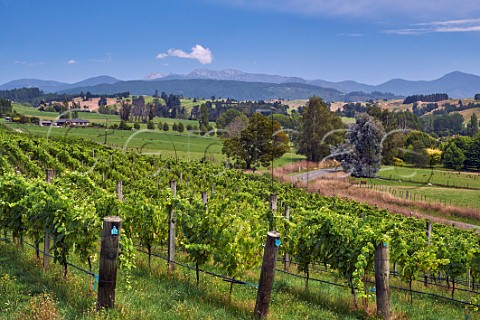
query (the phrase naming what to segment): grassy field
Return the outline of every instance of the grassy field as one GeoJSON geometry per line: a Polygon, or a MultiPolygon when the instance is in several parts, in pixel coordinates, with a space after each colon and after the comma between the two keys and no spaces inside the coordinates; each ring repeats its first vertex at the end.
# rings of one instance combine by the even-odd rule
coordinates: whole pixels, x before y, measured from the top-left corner
{"type": "MultiPolygon", "coordinates": [[[[96,293],[90,290],[90,276],[70,268],[67,282],[62,276],[62,269],[57,265],[52,265],[49,272],[44,273],[36,262],[33,249],[25,246],[23,250],[0,240],[0,319],[174,319],[253,319],[253,312],[257,291],[253,284],[258,283],[259,271],[249,272],[241,277],[253,285],[235,285],[230,298],[230,283],[201,273],[199,287],[195,283],[195,272],[178,266],[173,274],[166,271],[166,261],[153,257],[151,269],[148,267],[146,255],[137,253],[137,267],[134,271],[130,283],[126,282],[125,274],[120,270],[117,284],[115,309],[107,311],[95,312],[96,293]]],[[[374,295],[370,297],[367,309],[355,312],[348,288],[311,281],[306,291],[304,279],[276,272],[268,319],[337,319],[341,320],[366,319],[376,319],[374,295]]],[[[421,319],[452,320],[465,318],[465,310],[463,305],[418,295],[413,295],[413,304],[410,304],[408,293],[392,289],[391,294],[393,319],[421,319]]],[[[335,275],[312,268],[310,276],[333,282],[343,282],[335,275]]],[[[428,291],[447,296],[451,293],[429,287],[428,291]]],[[[426,291],[424,286],[416,281],[412,289],[426,291]]],[[[392,276],[390,284],[405,286],[392,276]]],[[[465,293],[457,292],[456,299],[466,299],[465,293]]],[[[76,264],[85,267],[77,261],[71,261],[76,264]]],[[[215,267],[207,267],[216,273],[215,267]]],[[[180,261],[184,258],[179,254],[180,261]]],[[[93,270],[98,270],[98,264],[93,270]]]]}
{"type": "Polygon", "coordinates": [[[467,109],[459,112],[464,118],[465,119],[464,124],[466,124],[470,121],[471,117],[473,114],[474,112],[477,116],[477,118],[480,118],[480,108],[470,108],[472,109],[467,109]]]}
{"type": "Polygon", "coordinates": [[[345,117],[341,117],[342,122],[345,124],[350,124],[355,123],[355,118],[345,117]]]}
{"type": "Polygon", "coordinates": [[[427,185],[429,184],[450,187],[470,188],[475,189],[480,189],[480,173],[451,171],[441,168],[435,168],[435,170],[424,168],[398,167],[387,166],[383,166],[378,175],[381,178],[405,182],[413,182],[427,185]]]}
{"type": "MultiPolygon", "coordinates": [[[[14,104],[13,109],[18,112],[27,116],[34,117],[38,117],[42,120],[53,120],[58,119],[59,115],[57,112],[47,112],[39,111],[35,108],[24,106],[20,104],[14,104]]],[[[95,123],[105,124],[108,118],[109,126],[115,123],[119,124],[121,120],[118,115],[108,115],[96,113],[88,112],[82,112],[78,114],[80,118],[88,120],[95,123]]],[[[154,122],[157,127],[159,122],[168,123],[170,127],[175,123],[183,123],[185,126],[189,124],[193,126],[198,126],[199,125],[198,121],[194,120],[163,118],[155,117],[154,122]]],[[[215,127],[215,122],[210,122],[211,125],[215,127]]],[[[142,127],[146,128],[146,124],[141,124],[141,128],[142,127]]]]}
{"type": "MultiPolygon", "coordinates": [[[[480,173],[450,171],[440,168],[433,169],[401,167],[383,166],[378,175],[382,179],[367,179],[369,183],[378,186],[385,186],[384,190],[391,193],[397,197],[405,198],[408,191],[410,200],[430,202],[461,207],[468,207],[480,209],[480,173]]],[[[468,222],[473,223],[470,219],[468,222]]]]}
{"type": "MultiPolygon", "coordinates": [[[[430,186],[423,184],[408,182],[401,182],[389,180],[377,179],[367,179],[370,184],[378,186],[386,186],[382,189],[393,194],[398,197],[405,198],[408,190],[410,200],[423,201],[463,207],[470,207],[480,209],[480,190],[475,190],[447,187],[430,186]]],[[[470,223],[474,221],[467,221],[470,223]]],[[[479,223],[477,220],[475,224],[479,223]]]]}

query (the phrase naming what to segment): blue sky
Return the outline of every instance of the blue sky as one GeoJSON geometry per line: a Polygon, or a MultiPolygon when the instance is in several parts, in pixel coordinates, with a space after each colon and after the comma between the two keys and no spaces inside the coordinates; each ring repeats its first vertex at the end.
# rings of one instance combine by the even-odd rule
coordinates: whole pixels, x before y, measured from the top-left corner
{"type": "Polygon", "coordinates": [[[220,70],[229,68],[255,73],[264,73],[334,81],[353,80],[370,84],[377,84],[395,78],[432,80],[454,70],[480,75],[480,7],[476,0],[282,0],[143,0],[136,1],[110,0],[94,1],[90,0],[76,1],[0,0],[0,84],[20,78],[30,78],[74,82],[98,75],[109,75],[123,80],[142,79],[152,73],[187,73],[197,68],[220,70]]]}

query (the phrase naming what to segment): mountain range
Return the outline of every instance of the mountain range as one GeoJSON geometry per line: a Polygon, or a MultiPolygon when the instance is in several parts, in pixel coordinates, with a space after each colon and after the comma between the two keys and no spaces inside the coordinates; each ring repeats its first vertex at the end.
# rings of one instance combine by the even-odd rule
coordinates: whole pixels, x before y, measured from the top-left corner
{"type": "Polygon", "coordinates": [[[72,84],[50,80],[28,79],[24,79],[14,80],[4,84],[0,86],[0,90],[8,90],[25,87],[30,88],[36,87],[40,89],[46,93],[61,92],[65,90],[71,89],[79,87],[94,86],[100,84],[112,84],[121,81],[109,76],[97,76],[81,81],[72,84]]]}
{"type": "Polygon", "coordinates": [[[418,94],[445,93],[454,98],[473,97],[476,93],[480,93],[480,77],[476,75],[455,71],[431,81],[415,81],[400,79],[393,79],[378,85],[372,85],[356,82],[351,80],[336,82],[321,80],[306,80],[299,77],[289,77],[274,75],[249,73],[231,69],[218,71],[206,69],[197,69],[188,74],[182,75],[175,74],[165,75],[152,73],[147,80],[135,80],[123,81],[107,76],[99,76],[71,84],[54,81],[49,81],[34,79],[22,79],[9,82],[0,86],[0,90],[5,90],[24,87],[37,87],[46,92],[70,93],[91,92],[97,94],[109,94],[127,91],[135,95],[144,94],[151,95],[157,90],[192,97],[228,97],[240,100],[294,99],[307,98],[313,95],[317,95],[329,101],[348,101],[359,98],[364,100],[418,94]],[[358,94],[359,90],[365,94],[358,94]],[[384,92],[392,94],[381,94],[384,92]]]}

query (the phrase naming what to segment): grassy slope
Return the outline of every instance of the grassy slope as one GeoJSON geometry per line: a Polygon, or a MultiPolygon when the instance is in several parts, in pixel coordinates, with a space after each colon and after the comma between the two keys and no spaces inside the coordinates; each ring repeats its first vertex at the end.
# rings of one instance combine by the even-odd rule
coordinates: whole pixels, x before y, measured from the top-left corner
{"type": "Polygon", "coordinates": [[[442,169],[437,169],[433,170],[429,169],[401,167],[396,167],[384,166],[378,175],[381,179],[368,179],[371,184],[387,186],[387,191],[392,192],[395,190],[395,196],[400,197],[399,191],[403,191],[403,196],[407,190],[411,197],[415,197],[416,200],[422,199],[426,196],[428,202],[441,202],[450,205],[465,207],[480,208],[480,174],[476,173],[449,171],[442,169]]]}
{"type": "MultiPolygon", "coordinates": [[[[145,153],[153,153],[162,155],[162,157],[167,157],[183,159],[201,159],[205,156],[211,161],[221,162],[226,157],[221,153],[222,147],[222,140],[217,137],[201,136],[185,132],[181,134],[177,132],[171,131],[166,132],[156,129],[152,132],[144,132],[113,130],[108,130],[107,140],[107,144],[117,148],[135,149],[140,152],[145,153]]],[[[18,124],[9,124],[11,128],[17,129],[23,132],[39,136],[65,136],[70,135],[87,139],[103,144],[105,140],[105,129],[93,128],[82,128],[42,127],[34,125],[18,124]]],[[[282,157],[274,161],[274,166],[280,166],[303,159],[304,157],[296,154],[292,151],[283,155],[282,157]]],[[[146,129],[146,125],[142,125],[141,130],[146,129]]]]}
{"type": "MultiPolygon", "coordinates": [[[[143,153],[158,153],[165,157],[175,157],[175,149],[178,158],[199,159],[203,157],[206,151],[207,157],[213,157],[217,160],[223,159],[221,152],[221,140],[215,137],[209,137],[189,134],[185,133],[181,134],[172,131],[166,132],[157,129],[153,132],[142,132],[115,130],[108,130],[107,144],[119,148],[136,149],[143,153]]],[[[105,140],[105,129],[91,128],[65,128],[43,127],[32,125],[24,125],[12,124],[11,127],[39,136],[74,136],[89,139],[103,144],[105,140]]]]}
{"type": "Polygon", "coordinates": [[[398,167],[388,166],[383,166],[381,171],[378,174],[379,177],[393,180],[399,180],[411,182],[417,182],[423,184],[427,184],[449,186],[462,187],[480,189],[480,174],[478,173],[451,171],[444,169],[436,169],[432,171],[432,169],[424,168],[398,167]]]}
{"type": "Polygon", "coordinates": [[[472,109],[468,109],[458,112],[464,117],[465,121],[464,124],[467,124],[470,120],[470,119],[474,112],[477,116],[477,118],[480,118],[480,108],[470,108],[472,109]]]}

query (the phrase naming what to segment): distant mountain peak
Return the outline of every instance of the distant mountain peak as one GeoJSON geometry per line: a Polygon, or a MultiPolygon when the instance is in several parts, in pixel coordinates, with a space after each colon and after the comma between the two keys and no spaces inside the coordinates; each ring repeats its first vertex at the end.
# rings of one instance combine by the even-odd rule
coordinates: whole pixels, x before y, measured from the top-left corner
{"type": "Polygon", "coordinates": [[[234,69],[226,69],[218,71],[204,68],[199,68],[194,70],[185,76],[192,78],[196,77],[212,79],[231,77],[232,77],[243,75],[247,73],[234,69]]]}
{"type": "Polygon", "coordinates": [[[160,79],[165,77],[169,75],[170,74],[165,74],[158,72],[153,72],[147,75],[142,79],[147,80],[151,80],[160,79]]]}

